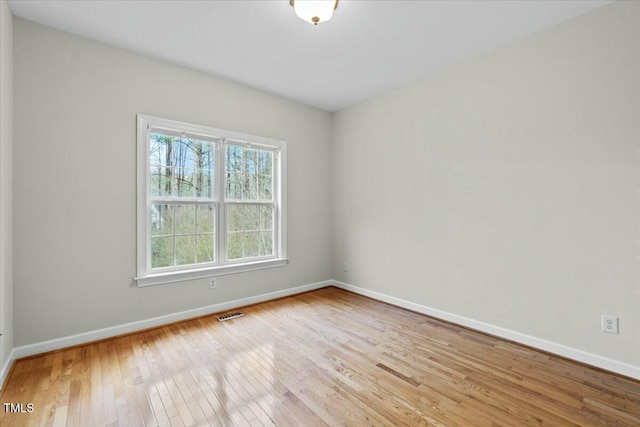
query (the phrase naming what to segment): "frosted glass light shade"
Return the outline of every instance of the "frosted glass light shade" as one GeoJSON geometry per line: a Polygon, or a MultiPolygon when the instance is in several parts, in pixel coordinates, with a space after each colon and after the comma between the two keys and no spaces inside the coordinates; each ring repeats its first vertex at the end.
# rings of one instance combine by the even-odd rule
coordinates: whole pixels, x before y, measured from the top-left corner
{"type": "Polygon", "coordinates": [[[321,22],[325,22],[331,18],[335,9],[337,8],[338,0],[290,0],[290,4],[292,5],[297,16],[305,21],[315,25],[321,22]]]}

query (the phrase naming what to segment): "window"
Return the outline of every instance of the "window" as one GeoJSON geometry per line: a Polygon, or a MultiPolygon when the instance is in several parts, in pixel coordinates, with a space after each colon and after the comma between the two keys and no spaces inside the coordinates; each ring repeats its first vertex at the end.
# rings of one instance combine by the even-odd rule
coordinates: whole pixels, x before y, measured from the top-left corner
{"type": "Polygon", "coordinates": [[[138,271],[136,279],[139,286],[152,285],[286,265],[286,144],[280,141],[142,115],[138,115],[138,214],[137,233],[138,271]]]}

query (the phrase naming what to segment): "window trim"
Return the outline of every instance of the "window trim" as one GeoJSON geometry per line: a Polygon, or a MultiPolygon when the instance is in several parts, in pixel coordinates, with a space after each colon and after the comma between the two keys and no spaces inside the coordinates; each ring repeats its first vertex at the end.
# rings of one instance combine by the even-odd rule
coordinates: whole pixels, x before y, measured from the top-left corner
{"type": "Polygon", "coordinates": [[[137,159],[136,163],[137,175],[137,216],[137,275],[134,279],[139,287],[219,276],[284,266],[288,264],[287,251],[287,211],[286,142],[269,138],[251,135],[140,114],[137,114],[137,159]],[[204,140],[214,141],[216,145],[215,199],[205,201],[217,205],[216,226],[216,264],[180,266],[153,271],[150,266],[150,224],[148,219],[149,197],[149,179],[150,161],[148,153],[149,138],[147,133],[151,129],[165,131],[174,135],[185,135],[204,140]],[[264,147],[274,151],[274,203],[276,212],[274,227],[274,256],[257,258],[253,260],[242,259],[231,261],[222,256],[226,248],[226,207],[224,187],[225,168],[219,168],[220,163],[224,165],[224,158],[227,143],[259,148],[264,147]]]}

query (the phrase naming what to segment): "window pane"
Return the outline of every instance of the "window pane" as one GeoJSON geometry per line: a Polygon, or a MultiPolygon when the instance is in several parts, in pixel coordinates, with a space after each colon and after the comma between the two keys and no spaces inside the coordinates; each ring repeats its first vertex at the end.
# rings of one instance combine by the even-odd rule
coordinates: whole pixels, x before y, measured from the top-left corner
{"type": "Polygon", "coordinates": [[[173,177],[174,173],[173,164],[174,166],[174,146],[173,137],[157,133],[153,133],[150,137],[150,163],[151,167],[150,172],[150,193],[152,197],[170,197],[172,194],[174,183],[173,177]]]}
{"type": "Polygon", "coordinates": [[[227,205],[227,220],[228,240],[227,255],[230,260],[273,255],[273,238],[274,207],[255,204],[248,204],[244,205],[227,205]]]}
{"type": "Polygon", "coordinates": [[[214,234],[200,234],[196,236],[197,244],[197,262],[200,263],[206,262],[210,262],[214,261],[214,234]]]}
{"type": "Polygon", "coordinates": [[[175,205],[174,211],[175,221],[175,234],[194,234],[196,229],[195,205],[175,205]]]}
{"type": "Polygon", "coordinates": [[[195,244],[195,236],[191,235],[186,236],[175,236],[176,256],[176,265],[194,264],[195,262],[196,247],[195,244]]]}
{"type": "Polygon", "coordinates": [[[174,140],[174,165],[178,167],[183,168],[194,169],[195,167],[194,140],[186,138],[182,138],[176,137],[174,140]]]}
{"type": "Polygon", "coordinates": [[[173,235],[173,224],[174,220],[173,211],[173,205],[167,204],[155,204],[151,206],[151,235],[173,235]]]}
{"type": "Polygon", "coordinates": [[[260,232],[245,232],[243,238],[243,258],[254,257],[259,256],[259,246],[260,232]]]}
{"type": "Polygon", "coordinates": [[[233,174],[235,173],[228,173],[227,175],[226,196],[228,200],[239,200],[248,199],[252,189],[255,194],[256,188],[255,183],[252,184],[251,176],[243,173],[233,174]]]}
{"type": "Polygon", "coordinates": [[[259,256],[268,256],[273,255],[273,234],[272,230],[267,232],[260,232],[260,239],[259,256]]]}
{"type": "Polygon", "coordinates": [[[259,192],[258,196],[260,200],[267,201],[272,201],[273,197],[273,185],[271,176],[260,175],[258,176],[259,192]]]}
{"type": "Polygon", "coordinates": [[[242,249],[242,232],[229,232],[227,238],[227,255],[228,259],[233,260],[243,258],[242,249]]]}
{"type": "Polygon", "coordinates": [[[257,160],[258,162],[257,150],[248,148],[243,148],[243,171],[247,174],[251,174],[255,175],[257,172],[257,160]]]}
{"type": "Polygon", "coordinates": [[[152,133],[150,137],[150,143],[149,150],[150,158],[149,158],[151,166],[168,166],[172,165],[172,151],[173,137],[156,133],[152,133]]]}
{"type": "Polygon", "coordinates": [[[273,230],[273,214],[274,208],[271,206],[260,206],[260,230],[273,230]]]}
{"type": "Polygon", "coordinates": [[[214,199],[215,183],[214,170],[213,165],[204,169],[196,169],[196,176],[195,187],[196,197],[203,198],[214,199]]]}
{"type": "Polygon", "coordinates": [[[213,142],[203,141],[198,141],[196,147],[196,167],[202,169],[206,169],[213,168],[215,164],[215,145],[213,142]]]}
{"type": "Polygon", "coordinates": [[[260,191],[270,200],[272,191],[270,188],[272,185],[268,180],[263,182],[259,189],[259,169],[265,169],[265,176],[270,176],[272,167],[272,153],[262,151],[250,148],[228,145],[226,152],[226,198],[230,200],[257,200],[262,197],[260,191]],[[264,157],[265,166],[259,166],[263,160],[264,157]],[[262,153],[266,153],[265,157],[262,153]]]}
{"type": "Polygon", "coordinates": [[[257,200],[257,176],[249,174],[243,174],[243,178],[242,199],[245,200],[257,200]]]}
{"type": "Polygon", "coordinates": [[[195,172],[193,169],[179,168],[175,168],[174,179],[174,197],[195,197],[195,187],[194,182],[195,176],[195,172]]]}
{"type": "Polygon", "coordinates": [[[188,138],[175,137],[154,133],[150,140],[150,188],[152,197],[181,197],[214,198],[215,178],[215,143],[188,138]]]}
{"type": "Polygon", "coordinates": [[[255,231],[259,230],[260,226],[260,206],[252,205],[244,206],[243,217],[243,229],[246,231],[255,231]]]}
{"type": "Polygon", "coordinates": [[[172,186],[172,169],[163,167],[151,167],[150,172],[150,193],[152,197],[167,197],[171,196],[172,186]]]}
{"type": "Polygon", "coordinates": [[[234,174],[228,173],[227,176],[226,195],[227,199],[232,200],[241,200],[242,194],[241,174],[234,174]]]}
{"type": "Polygon", "coordinates": [[[242,147],[230,145],[228,145],[226,151],[226,168],[227,172],[236,173],[240,173],[242,170],[242,147]]]}
{"type": "Polygon", "coordinates": [[[151,237],[151,260],[152,268],[157,268],[173,266],[173,237],[151,237]]]}
{"type": "Polygon", "coordinates": [[[267,151],[259,151],[259,162],[260,164],[259,169],[259,173],[263,175],[268,175],[273,176],[273,152],[267,151]]]}
{"type": "Polygon", "coordinates": [[[243,227],[242,222],[243,222],[242,217],[243,213],[242,206],[234,205],[227,205],[227,231],[242,231],[243,227]]]}
{"type": "Polygon", "coordinates": [[[215,231],[215,211],[214,206],[210,205],[198,205],[196,208],[196,233],[211,233],[215,231]]]}

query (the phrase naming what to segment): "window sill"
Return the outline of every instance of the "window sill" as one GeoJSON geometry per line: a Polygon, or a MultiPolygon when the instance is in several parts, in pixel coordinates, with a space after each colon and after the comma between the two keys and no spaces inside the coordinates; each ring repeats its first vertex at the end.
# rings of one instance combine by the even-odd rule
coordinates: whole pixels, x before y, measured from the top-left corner
{"type": "Polygon", "coordinates": [[[239,273],[284,266],[288,264],[288,258],[261,261],[205,268],[201,269],[196,269],[158,273],[135,277],[138,287],[143,287],[199,279],[239,273]]]}

